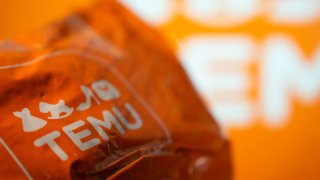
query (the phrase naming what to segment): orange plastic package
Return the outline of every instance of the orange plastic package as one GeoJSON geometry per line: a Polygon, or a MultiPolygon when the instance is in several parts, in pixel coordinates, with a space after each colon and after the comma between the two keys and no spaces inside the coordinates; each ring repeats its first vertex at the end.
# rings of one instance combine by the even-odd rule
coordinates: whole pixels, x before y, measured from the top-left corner
{"type": "Polygon", "coordinates": [[[104,0],[85,10],[79,12],[27,38],[20,38],[13,41],[4,41],[0,43],[0,130],[0,179],[222,179],[231,179],[231,169],[229,143],[222,137],[217,125],[204,107],[175,56],[158,33],[141,22],[114,0],[104,0]]]}

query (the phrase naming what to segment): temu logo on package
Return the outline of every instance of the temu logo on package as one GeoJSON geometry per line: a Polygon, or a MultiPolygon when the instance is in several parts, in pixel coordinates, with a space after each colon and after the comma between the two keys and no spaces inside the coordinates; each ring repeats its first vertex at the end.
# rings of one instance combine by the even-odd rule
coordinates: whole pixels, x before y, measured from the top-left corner
{"type": "Polygon", "coordinates": [[[44,161],[56,159],[55,162],[71,162],[79,157],[85,157],[88,152],[100,152],[101,156],[110,157],[111,163],[114,152],[119,156],[126,155],[117,151],[124,151],[131,152],[135,149],[150,144],[160,144],[164,142],[170,142],[170,135],[159,117],[121,73],[114,67],[101,64],[94,55],[86,57],[75,50],[67,53],[53,53],[50,58],[46,58],[17,68],[2,69],[1,73],[6,73],[13,70],[17,72],[15,80],[4,80],[8,92],[20,92],[11,96],[7,96],[5,101],[10,105],[0,111],[7,116],[0,123],[0,128],[9,129],[16,133],[13,137],[8,133],[3,133],[1,137],[16,157],[28,168],[28,160],[44,161]],[[20,150],[22,146],[33,152],[28,154],[20,150]],[[126,142],[134,140],[134,144],[127,144],[126,142]],[[17,141],[22,141],[19,146],[15,145],[17,141]],[[19,71],[25,73],[20,77],[19,71]],[[97,150],[102,146],[103,151],[97,150]],[[55,66],[50,66],[53,62],[55,66]]]}
{"type": "MultiPolygon", "coordinates": [[[[75,109],[66,105],[64,100],[59,100],[58,104],[51,104],[44,102],[40,102],[39,105],[40,112],[45,113],[52,115],[47,118],[50,120],[61,120],[69,116],[71,116],[74,110],[79,111],[84,111],[90,109],[92,102],[92,98],[97,104],[101,104],[100,100],[105,101],[116,99],[120,97],[120,93],[112,84],[105,80],[100,80],[93,83],[92,86],[93,91],[87,86],[81,86],[81,89],[86,99],[86,102],[82,103],[75,109]]],[[[110,110],[102,110],[103,120],[97,118],[92,116],[87,117],[86,119],[89,123],[105,141],[109,141],[109,137],[103,128],[110,129],[114,126],[120,134],[125,134],[125,129],[130,130],[138,130],[143,126],[143,122],[139,115],[131,105],[130,103],[125,103],[124,106],[135,121],[130,123],[118,107],[114,107],[110,110]]],[[[83,151],[87,150],[101,143],[97,137],[86,142],[80,141],[92,133],[87,129],[76,133],[73,131],[86,124],[84,120],[78,120],[62,128],[63,132],[83,151]]],[[[24,108],[21,112],[13,112],[14,115],[22,120],[22,123],[24,132],[32,132],[40,129],[47,125],[48,121],[42,119],[37,117],[33,116],[28,108],[24,108]]],[[[55,139],[60,137],[60,131],[56,130],[34,141],[34,145],[38,147],[48,145],[61,160],[68,160],[68,155],[63,150],[55,141],[55,139]]]]}

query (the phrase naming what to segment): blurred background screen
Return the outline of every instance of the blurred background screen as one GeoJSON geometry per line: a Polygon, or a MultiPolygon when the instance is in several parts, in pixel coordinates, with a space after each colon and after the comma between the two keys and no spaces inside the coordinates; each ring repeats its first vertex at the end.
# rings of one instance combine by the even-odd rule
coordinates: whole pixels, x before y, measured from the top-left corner
{"type": "MultiPolygon", "coordinates": [[[[266,180],[275,179],[320,180],[319,168],[320,160],[320,100],[320,0],[144,0],[121,0],[122,3],[132,10],[147,23],[160,30],[170,41],[195,86],[212,114],[220,124],[225,134],[231,141],[233,153],[234,178],[241,180],[266,180]]],[[[46,24],[67,14],[73,9],[85,6],[94,0],[59,0],[51,1],[31,0],[27,1],[17,0],[0,0],[0,20],[1,24],[0,37],[4,39],[32,31],[46,24]]]]}

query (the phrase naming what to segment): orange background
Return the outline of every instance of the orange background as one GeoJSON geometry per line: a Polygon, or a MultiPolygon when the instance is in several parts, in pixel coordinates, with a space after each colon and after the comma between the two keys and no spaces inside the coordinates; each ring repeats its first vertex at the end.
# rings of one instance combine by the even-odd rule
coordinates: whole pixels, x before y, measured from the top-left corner
{"type": "MultiPolygon", "coordinates": [[[[251,120],[249,125],[241,127],[237,126],[228,126],[225,130],[232,142],[233,152],[234,175],[235,179],[245,180],[296,179],[316,180],[320,178],[319,166],[320,162],[320,145],[318,142],[320,138],[320,99],[319,94],[312,101],[307,103],[302,101],[296,96],[291,96],[291,111],[285,125],[279,128],[273,128],[267,125],[263,116],[256,116],[251,120]]],[[[320,43],[320,14],[318,19],[314,21],[298,25],[282,24],[270,22],[264,13],[260,13],[253,18],[237,25],[220,27],[214,26],[210,26],[195,22],[178,11],[168,20],[161,24],[157,24],[157,27],[165,33],[172,41],[179,50],[178,44],[182,42],[187,38],[197,35],[220,35],[227,36],[230,34],[240,34],[253,39],[260,46],[270,34],[279,33],[285,34],[293,40],[306,59],[311,59],[317,47],[320,43]]],[[[27,1],[11,0],[10,1],[0,0],[0,20],[1,24],[0,33],[0,38],[7,38],[33,31],[53,20],[64,16],[72,9],[87,5],[94,0],[59,0],[51,1],[31,0],[27,1]]],[[[259,75],[261,70],[258,61],[253,61],[247,68],[251,82],[250,91],[247,92],[248,101],[256,101],[261,98],[259,82],[259,75]]],[[[178,0],[176,6],[180,7],[183,1],[178,0]]],[[[205,101],[208,99],[204,96],[205,101]]]]}

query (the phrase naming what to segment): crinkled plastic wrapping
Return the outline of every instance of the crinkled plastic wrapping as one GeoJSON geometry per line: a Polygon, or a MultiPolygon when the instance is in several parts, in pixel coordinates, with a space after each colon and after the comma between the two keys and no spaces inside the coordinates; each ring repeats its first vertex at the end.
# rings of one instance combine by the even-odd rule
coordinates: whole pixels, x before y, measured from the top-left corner
{"type": "Polygon", "coordinates": [[[152,179],[231,179],[230,155],[228,142],[222,137],[218,127],[200,100],[175,56],[158,33],[141,22],[114,0],[105,0],[85,10],[81,11],[26,38],[20,38],[13,41],[3,41],[0,45],[0,129],[0,175],[1,179],[152,179]]]}

